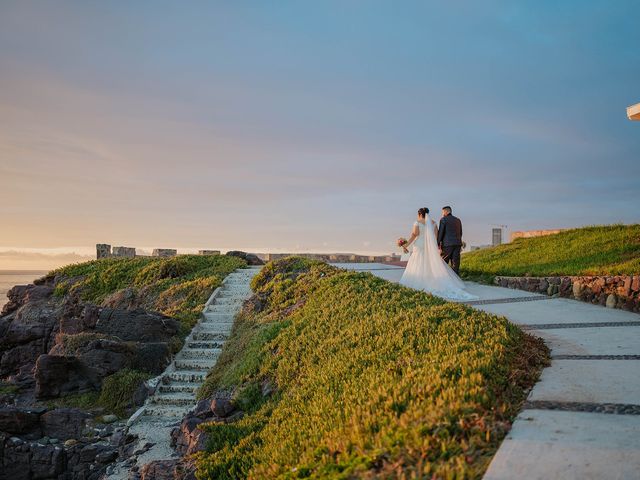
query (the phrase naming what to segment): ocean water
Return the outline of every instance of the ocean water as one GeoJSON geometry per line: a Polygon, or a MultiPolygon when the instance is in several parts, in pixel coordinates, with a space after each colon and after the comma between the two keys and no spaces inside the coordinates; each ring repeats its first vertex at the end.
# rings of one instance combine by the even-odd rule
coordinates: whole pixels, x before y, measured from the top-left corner
{"type": "Polygon", "coordinates": [[[33,270],[0,270],[0,311],[7,301],[6,292],[16,285],[25,285],[31,283],[36,279],[41,277],[47,273],[47,271],[33,270]]]}

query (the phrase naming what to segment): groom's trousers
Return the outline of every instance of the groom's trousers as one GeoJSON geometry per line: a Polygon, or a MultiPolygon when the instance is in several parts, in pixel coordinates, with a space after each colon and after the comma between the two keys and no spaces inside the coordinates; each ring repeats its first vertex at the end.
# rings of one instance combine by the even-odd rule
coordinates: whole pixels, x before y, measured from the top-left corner
{"type": "Polygon", "coordinates": [[[456,274],[459,274],[460,263],[461,249],[461,245],[455,245],[453,246],[443,246],[442,248],[441,255],[444,261],[449,264],[456,274]]]}

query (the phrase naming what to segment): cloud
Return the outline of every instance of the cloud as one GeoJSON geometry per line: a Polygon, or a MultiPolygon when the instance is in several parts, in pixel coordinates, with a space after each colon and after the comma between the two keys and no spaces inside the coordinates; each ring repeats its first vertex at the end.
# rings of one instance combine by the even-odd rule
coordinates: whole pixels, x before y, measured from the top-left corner
{"type": "Polygon", "coordinates": [[[482,4],[448,5],[407,4],[402,10],[391,4],[292,4],[273,6],[212,5],[197,9],[167,5],[58,3],[37,5],[16,1],[0,6],[0,215],[0,244],[38,247],[93,244],[104,241],[129,245],[183,245],[187,247],[293,249],[297,245],[329,246],[341,250],[384,250],[411,222],[417,206],[451,203],[464,215],[471,243],[487,243],[490,223],[512,223],[521,228],[538,228],[545,222],[563,226],[589,219],[589,223],[608,222],[611,208],[623,208],[624,221],[637,221],[637,213],[623,207],[640,201],[640,165],[633,156],[640,148],[637,126],[624,119],[624,101],[637,90],[639,33],[632,20],[638,12],[635,3],[625,1],[613,9],[603,2],[567,6],[482,4]]]}

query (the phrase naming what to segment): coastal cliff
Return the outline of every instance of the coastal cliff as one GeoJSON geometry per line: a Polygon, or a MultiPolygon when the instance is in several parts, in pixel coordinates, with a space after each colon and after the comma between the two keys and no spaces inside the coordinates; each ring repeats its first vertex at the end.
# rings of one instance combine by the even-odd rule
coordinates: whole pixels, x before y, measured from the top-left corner
{"type": "Polygon", "coordinates": [[[182,343],[208,297],[229,272],[246,265],[246,261],[236,256],[206,256],[184,255],[170,258],[105,259],[65,267],[51,272],[31,285],[15,287],[8,292],[9,302],[4,306],[0,318],[0,479],[61,478],[100,478],[108,464],[117,458],[133,454],[127,449],[132,443],[118,417],[125,417],[145,401],[149,389],[146,380],[162,372],[182,343]]]}

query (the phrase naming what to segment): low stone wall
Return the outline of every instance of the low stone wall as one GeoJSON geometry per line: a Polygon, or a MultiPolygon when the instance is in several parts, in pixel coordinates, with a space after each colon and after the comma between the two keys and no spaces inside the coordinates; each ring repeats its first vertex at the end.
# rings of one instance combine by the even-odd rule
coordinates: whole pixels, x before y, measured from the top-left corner
{"type": "Polygon", "coordinates": [[[545,230],[541,230],[519,231],[515,231],[511,233],[510,237],[510,241],[513,241],[519,238],[530,238],[551,235],[556,234],[561,232],[566,229],[549,229],[545,230]]]}
{"type": "Polygon", "coordinates": [[[265,261],[271,261],[276,260],[290,256],[298,256],[322,261],[332,263],[387,263],[400,261],[401,256],[393,254],[386,256],[372,256],[352,254],[326,254],[304,253],[259,253],[258,256],[265,261]]]}
{"type": "Polygon", "coordinates": [[[640,275],[620,275],[618,276],[564,276],[542,277],[515,277],[499,276],[495,277],[494,282],[498,286],[517,289],[560,297],[575,299],[612,308],[617,308],[640,313],[640,275]]]}
{"type": "MultiPolygon", "coordinates": [[[[283,258],[294,255],[318,260],[331,263],[390,263],[400,261],[401,257],[395,254],[384,256],[373,256],[353,254],[327,254],[305,253],[260,253],[256,254],[251,254],[266,262],[283,258]]],[[[119,257],[123,257],[132,258],[138,256],[135,248],[131,247],[117,246],[113,247],[108,244],[96,244],[96,259],[119,257]]],[[[177,249],[157,248],[152,251],[152,257],[172,257],[177,255],[177,249]]],[[[213,250],[205,249],[197,251],[199,255],[221,255],[220,250],[213,250]]]]}

